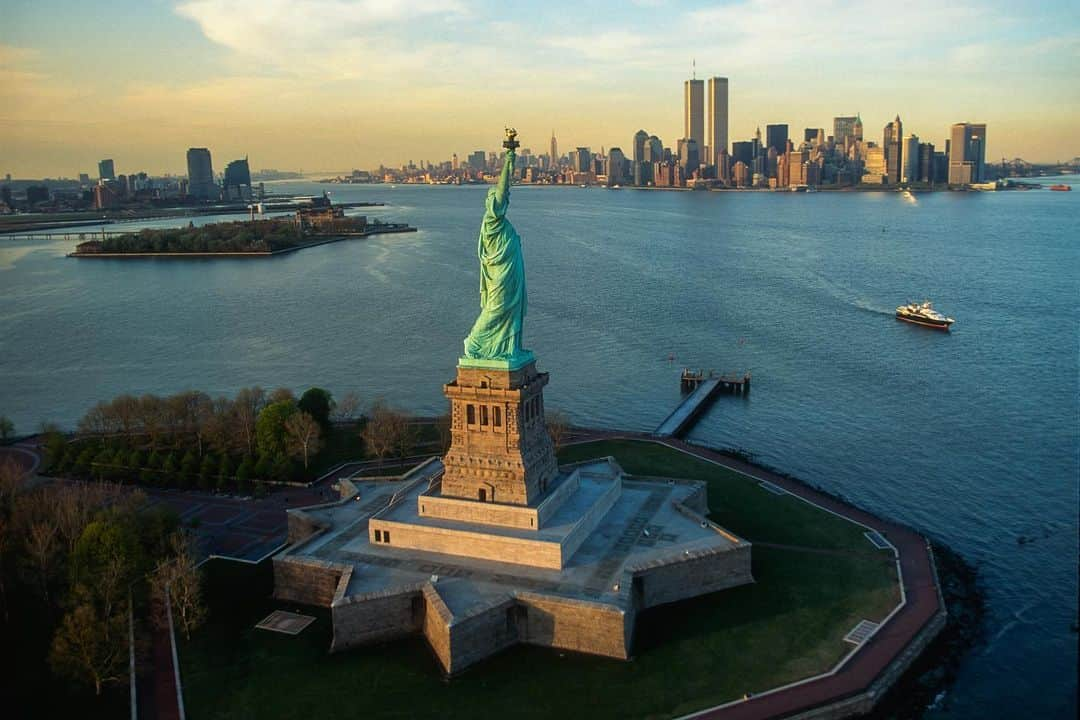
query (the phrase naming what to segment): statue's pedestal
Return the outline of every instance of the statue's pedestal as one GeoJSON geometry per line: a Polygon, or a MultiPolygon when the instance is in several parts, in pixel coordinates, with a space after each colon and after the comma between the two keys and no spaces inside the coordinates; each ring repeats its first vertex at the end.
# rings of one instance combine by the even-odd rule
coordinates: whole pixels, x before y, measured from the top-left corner
{"type": "Polygon", "coordinates": [[[444,459],[445,471],[442,480],[441,495],[483,502],[526,506],[534,505],[547,490],[558,471],[553,447],[544,422],[543,387],[548,383],[548,374],[537,372],[534,359],[530,353],[514,360],[473,360],[464,358],[459,362],[456,379],[444,386],[444,392],[451,404],[451,446],[444,459]]]}

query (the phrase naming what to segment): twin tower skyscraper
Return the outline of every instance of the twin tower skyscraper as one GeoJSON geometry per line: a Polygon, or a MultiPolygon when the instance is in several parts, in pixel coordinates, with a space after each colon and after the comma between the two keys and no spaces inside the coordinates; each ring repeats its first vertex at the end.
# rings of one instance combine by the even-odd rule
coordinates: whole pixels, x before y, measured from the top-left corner
{"type": "Polygon", "coordinates": [[[695,142],[704,164],[715,165],[718,152],[728,148],[728,130],[729,96],[728,79],[724,77],[712,77],[705,81],[694,78],[686,80],[684,84],[684,138],[695,142]],[[708,125],[706,129],[705,116],[706,104],[708,112],[708,125]]]}

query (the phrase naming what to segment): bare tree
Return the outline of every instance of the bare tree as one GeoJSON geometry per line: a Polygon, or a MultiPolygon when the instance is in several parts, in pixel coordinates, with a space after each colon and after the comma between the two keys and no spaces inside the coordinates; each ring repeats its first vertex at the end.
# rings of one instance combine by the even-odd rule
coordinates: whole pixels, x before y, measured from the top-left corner
{"type": "Polygon", "coordinates": [[[50,654],[50,663],[58,673],[94,685],[96,694],[100,695],[104,685],[110,683],[122,683],[127,680],[128,658],[125,612],[104,615],[91,604],[81,603],[65,616],[54,637],[50,654]]]}
{"type": "Polygon", "coordinates": [[[398,422],[397,413],[387,405],[383,400],[379,399],[372,405],[361,433],[361,437],[370,452],[381,460],[386,457],[396,448],[396,429],[398,422]]]}
{"type": "Polygon", "coordinates": [[[549,435],[552,441],[555,451],[558,452],[562,447],[568,435],[570,426],[567,416],[562,412],[558,410],[545,412],[545,421],[549,435]]]}
{"type": "Polygon", "coordinates": [[[216,451],[220,453],[228,453],[232,445],[230,441],[234,408],[232,401],[224,397],[214,399],[204,420],[202,434],[207,444],[216,451]]]}
{"type": "Polygon", "coordinates": [[[265,393],[261,387],[256,386],[251,388],[243,388],[237,394],[233,407],[233,415],[237,435],[242,439],[242,448],[247,455],[254,455],[256,440],[256,424],[259,413],[267,403],[265,393]]]}
{"type": "Polygon", "coordinates": [[[59,544],[57,526],[56,521],[46,515],[30,523],[26,539],[26,551],[34,572],[37,578],[43,598],[47,604],[49,600],[49,585],[55,566],[59,544]]]}
{"type": "Polygon", "coordinates": [[[156,395],[148,394],[138,398],[137,409],[140,425],[148,437],[152,450],[157,448],[162,436],[166,431],[166,414],[164,401],[156,395]]]}
{"type": "Polygon", "coordinates": [[[159,562],[154,572],[153,579],[157,587],[168,594],[174,611],[179,620],[186,638],[190,640],[190,633],[204,621],[206,612],[202,599],[202,576],[197,566],[196,551],[193,538],[179,530],[171,536],[169,546],[173,556],[159,562]]]}
{"type": "Polygon", "coordinates": [[[319,451],[321,443],[321,429],[318,422],[309,414],[305,412],[296,412],[285,419],[284,423],[287,439],[287,446],[291,455],[302,457],[305,469],[307,469],[309,457],[319,451]]]}
{"type": "Polygon", "coordinates": [[[337,422],[345,422],[355,419],[356,415],[360,408],[360,400],[358,394],[353,391],[348,391],[341,399],[337,401],[332,416],[333,420],[337,422]]]}

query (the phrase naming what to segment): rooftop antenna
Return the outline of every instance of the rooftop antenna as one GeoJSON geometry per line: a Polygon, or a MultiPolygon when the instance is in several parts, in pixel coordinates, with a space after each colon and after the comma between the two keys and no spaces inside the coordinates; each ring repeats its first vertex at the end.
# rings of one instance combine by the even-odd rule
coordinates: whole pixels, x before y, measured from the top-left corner
{"type": "Polygon", "coordinates": [[[692,60],[692,80],[696,80],[696,58],[695,58],[693,59],[692,60]]]}

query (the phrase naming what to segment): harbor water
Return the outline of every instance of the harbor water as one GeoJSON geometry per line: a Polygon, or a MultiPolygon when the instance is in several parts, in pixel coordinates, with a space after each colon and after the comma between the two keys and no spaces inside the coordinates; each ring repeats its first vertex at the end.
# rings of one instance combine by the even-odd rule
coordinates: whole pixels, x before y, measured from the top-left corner
{"type": "MultiPolygon", "coordinates": [[[[718,193],[522,187],[513,190],[509,216],[523,238],[528,280],[525,342],[551,376],[546,406],[564,410],[577,424],[647,431],[655,427],[677,403],[682,368],[753,373],[753,390],[745,397],[720,397],[690,434],[691,441],[746,451],[752,457],[948,543],[977,566],[988,597],[986,641],[964,662],[958,682],[933,717],[1074,718],[1077,710],[1078,389],[1080,333],[1080,192],[896,193],[718,193]],[[946,333],[895,321],[896,305],[927,298],[957,323],[946,333]]],[[[417,226],[420,232],[339,242],[269,259],[157,260],[70,259],[73,240],[0,240],[0,410],[24,433],[49,420],[70,428],[93,403],[123,393],[170,393],[191,388],[224,395],[248,385],[356,391],[367,403],[379,397],[414,413],[439,414],[447,407],[442,394],[479,307],[476,244],[485,187],[333,186],[289,182],[268,184],[277,193],[314,194],[330,188],[339,201],[386,201],[366,215],[417,226]]],[[[109,230],[176,225],[176,219],[110,225],[109,230]]]]}

